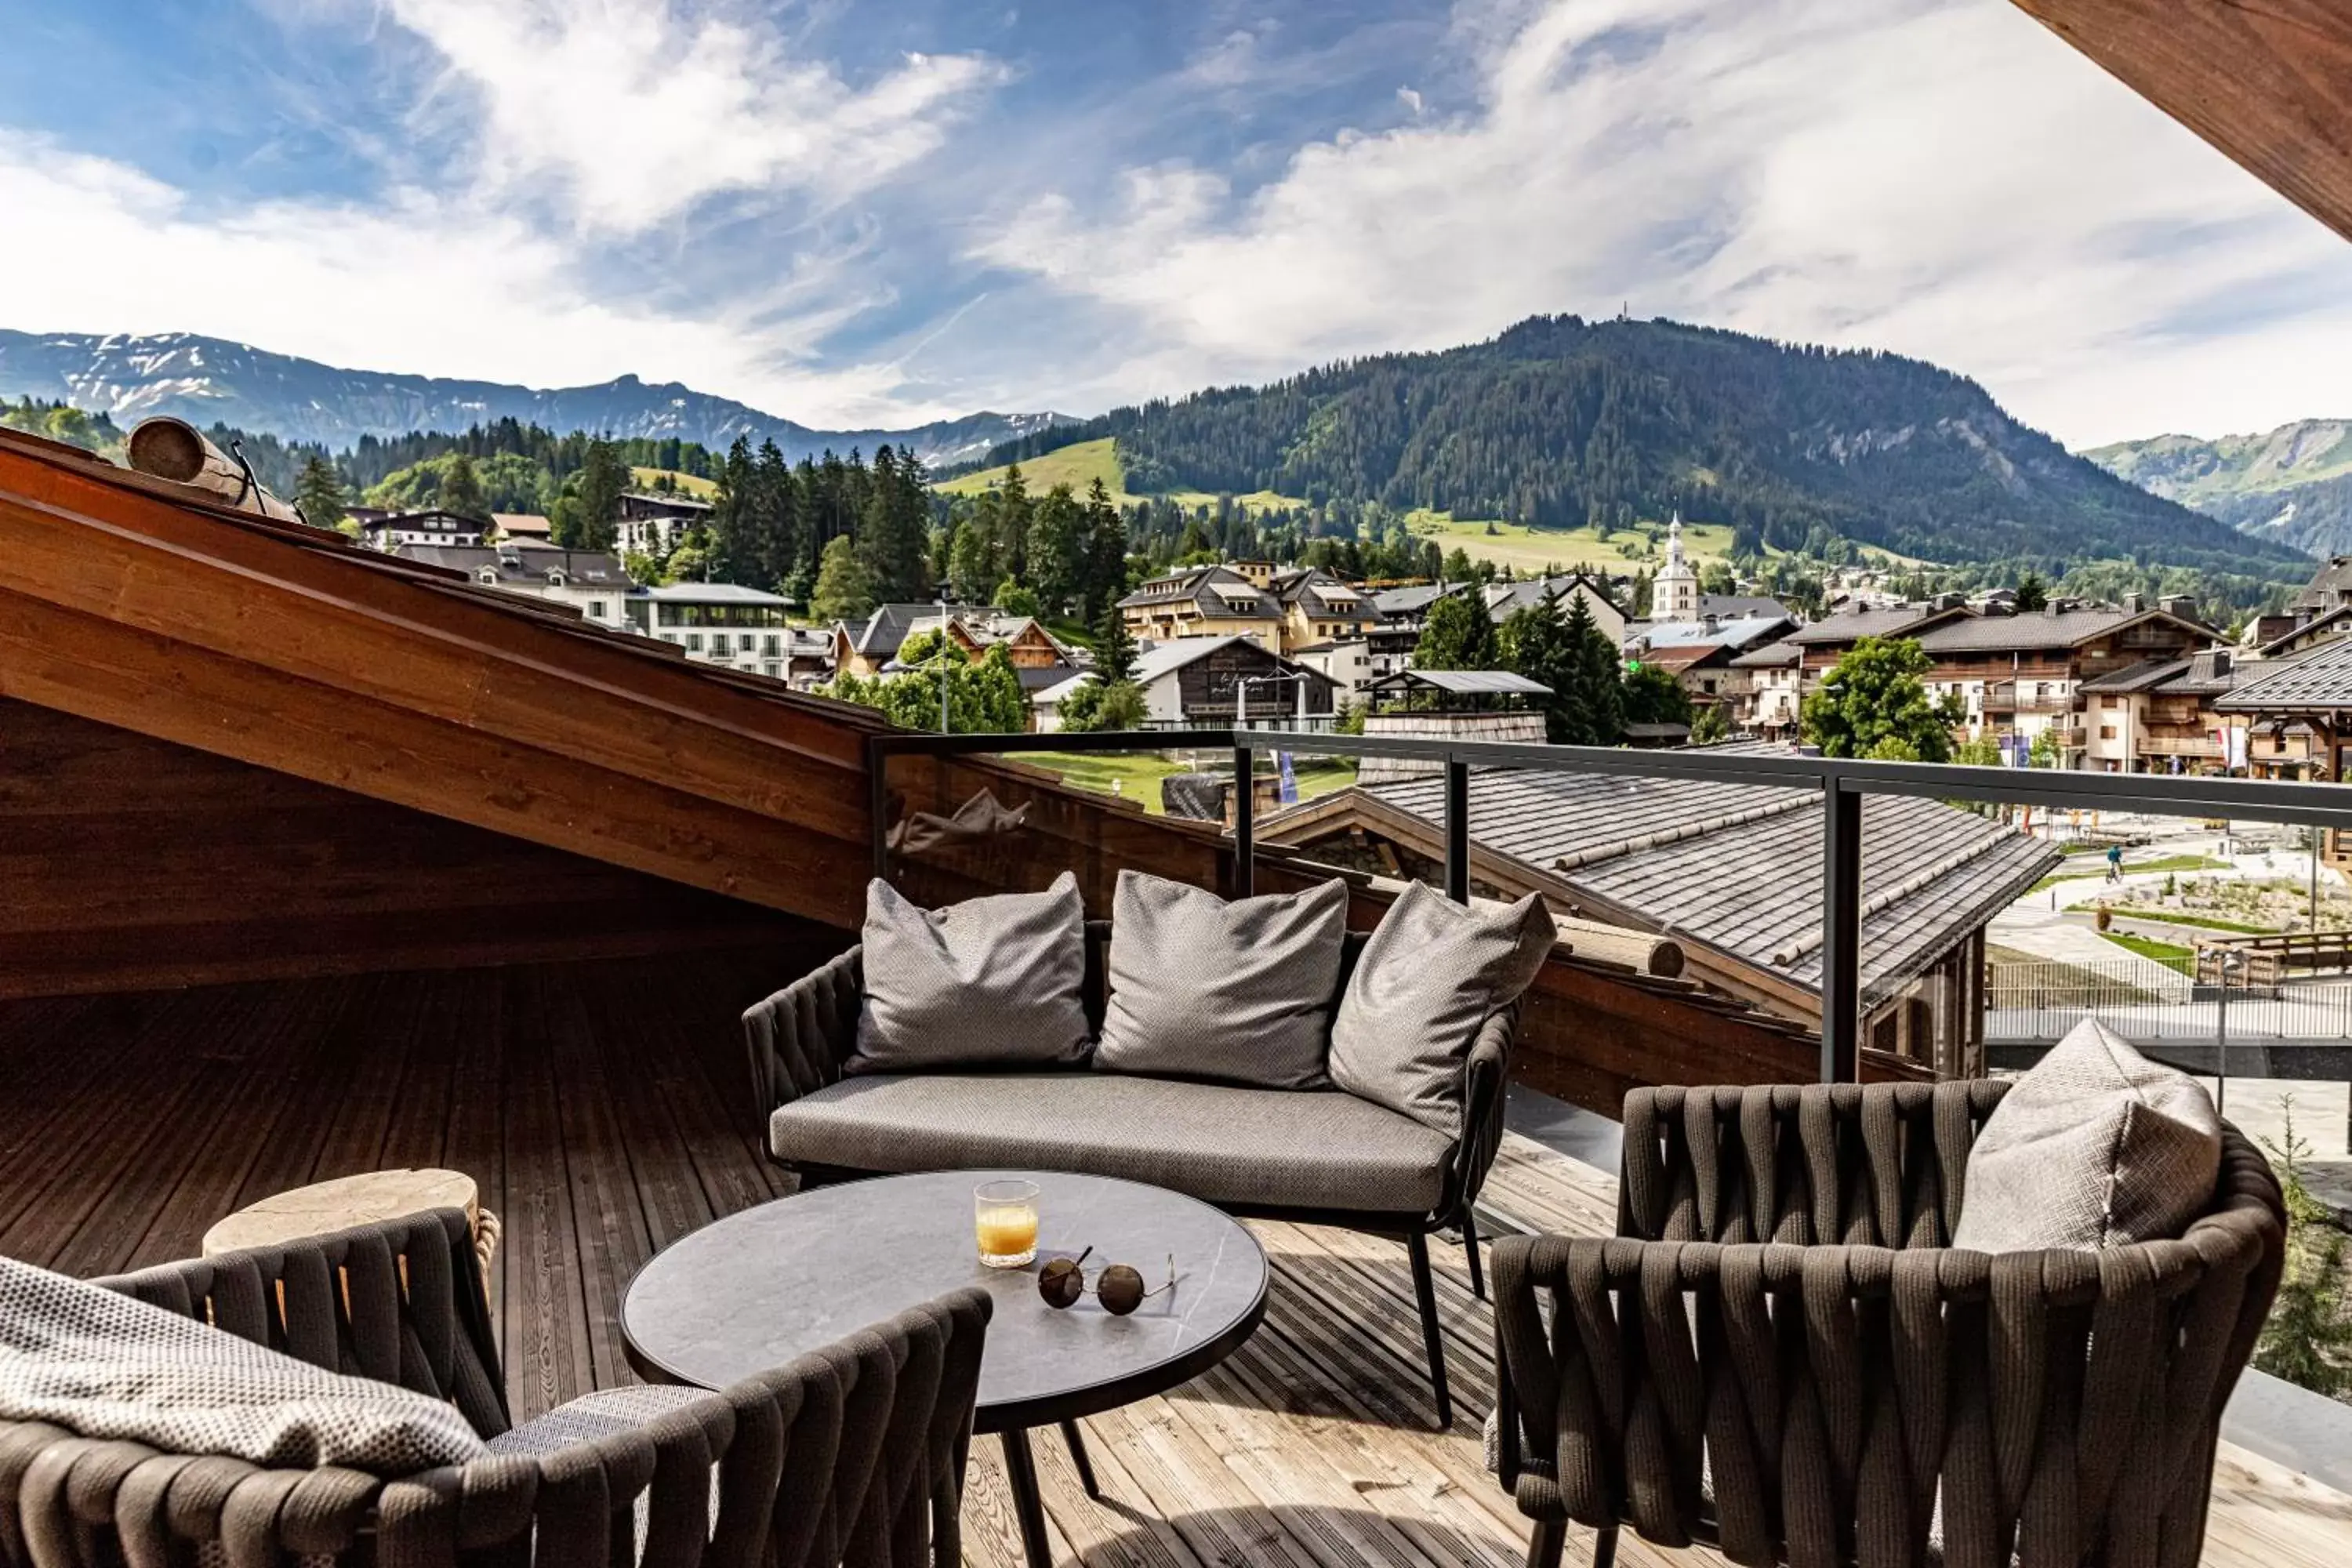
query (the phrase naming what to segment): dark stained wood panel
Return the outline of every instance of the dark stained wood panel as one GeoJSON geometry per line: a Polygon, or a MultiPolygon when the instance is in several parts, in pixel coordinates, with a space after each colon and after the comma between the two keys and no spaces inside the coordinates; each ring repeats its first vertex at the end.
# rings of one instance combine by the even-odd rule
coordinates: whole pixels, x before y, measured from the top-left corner
{"type": "Polygon", "coordinates": [[[19,701],[0,700],[0,995],[148,989],[167,984],[633,954],[721,942],[803,936],[814,928],[785,914],[509,837],[19,701]]]}
{"type": "Polygon", "coordinates": [[[2342,237],[2352,239],[2352,6],[2340,0],[2015,0],[2016,4],[2093,60],[2342,237]]]}

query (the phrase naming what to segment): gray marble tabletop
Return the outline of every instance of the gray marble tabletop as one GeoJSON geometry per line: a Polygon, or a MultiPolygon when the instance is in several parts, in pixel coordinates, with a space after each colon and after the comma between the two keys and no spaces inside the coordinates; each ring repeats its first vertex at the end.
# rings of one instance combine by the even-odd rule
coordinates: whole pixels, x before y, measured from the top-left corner
{"type": "Polygon", "coordinates": [[[882,1177],[823,1187],[745,1210],[689,1235],[654,1258],[628,1285],[620,1318],[633,1359],[645,1374],[715,1388],[771,1368],[952,1289],[977,1284],[995,1298],[983,1355],[976,1427],[983,1432],[1034,1426],[1114,1408],[1200,1375],[1244,1341],[1264,1315],[1269,1268],[1256,1239],[1234,1219],[1199,1201],[1143,1184],[1066,1173],[978,1170],[882,1177]],[[992,1269],[976,1260],[973,1187],[1005,1177],[1028,1178],[1041,1188],[1038,1262],[1022,1269],[992,1269]],[[1168,1280],[1171,1254],[1177,1282],[1124,1319],[1104,1311],[1091,1292],[1071,1310],[1052,1310],[1038,1297],[1036,1268],[1055,1256],[1074,1256],[1091,1245],[1087,1280],[1110,1263],[1129,1263],[1155,1291],[1168,1280]]]}

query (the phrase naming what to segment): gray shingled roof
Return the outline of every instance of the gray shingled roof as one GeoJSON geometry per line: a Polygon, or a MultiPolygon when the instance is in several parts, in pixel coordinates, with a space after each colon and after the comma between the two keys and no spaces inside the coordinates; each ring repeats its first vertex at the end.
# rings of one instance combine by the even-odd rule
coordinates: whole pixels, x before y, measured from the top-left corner
{"type": "Polygon", "coordinates": [[[1801,645],[1849,643],[1864,637],[1885,637],[1914,634],[1916,628],[1940,616],[1958,616],[1962,611],[1937,611],[1916,605],[1878,609],[1841,611],[1800,627],[1787,640],[1801,645]]]}
{"type": "Polygon", "coordinates": [[[1803,649],[1792,640],[1785,638],[1739,655],[1729,660],[1729,668],[1785,668],[1798,664],[1801,659],[1803,649]]]}
{"type": "Polygon", "coordinates": [[[2118,608],[2084,608],[2060,612],[2040,611],[1975,616],[1941,625],[1918,635],[1922,648],[1932,654],[1965,651],[2006,651],[2073,647],[2143,620],[2170,621],[2204,635],[2209,629],[2160,610],[2133,610],[2118,608]]]}
{"type": "MultiPolygon", "coordinates": [[[[1471,835],[1482,847],[1523,859],[1602,900],[1811,989],[1821,984],[1822,813],[1817,791],[1696,781],[1477,768],[1470,785],[1471,835]]],[[[1922,797],[1871,795],[1864,803],[1862,964],[1865,991],[1882,996],[1940,956],[2061,861],[2055,850],[1991,821],[1922,797]]],[[[1433,777],[1365,786],[1370,795],[1437,824],[1444,819],[1444,780],[1433,777]]]]}

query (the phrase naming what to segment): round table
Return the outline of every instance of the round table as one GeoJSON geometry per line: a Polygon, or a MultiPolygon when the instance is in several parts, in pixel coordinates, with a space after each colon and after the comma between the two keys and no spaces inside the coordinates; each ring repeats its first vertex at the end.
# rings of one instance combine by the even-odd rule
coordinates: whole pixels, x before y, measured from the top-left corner
{"type": "Polygon", "coordinates": [[[982,1170],[888,1176],[824,1186],[745,1210],[686,1237],[653,1258],[629,1283],[620,1309],[625,1347],[633,1367],[648,1379],[721,1389],[959,1287],[979,1285],[995,1299],[983,1353],[973,1429],[1000,1436],[1030,1563],[1050,1563],[1027,1428],[1058,1423],[1089,1496],[1098,1495],[1076,1421],[1167,1391],[1213,1367],[1246,1341],[1264,1317],[1270,1270],[1257,1240],[1235,1220],[1202,1202],[1143,1184],[1066,1173],[982,1170]],[[1037,1263],[1017,1270],[982,1268],[975,1254],[973,1187],[1007,1176],[1034,1181],[1041,1189],[1037,1263]],[[1036,1269],[1055,1256],[1074,1257],[1090,1246],[1087,1278],[1112,1262],[1134,1265],[1150,1289],[1165,1284],[1172,1254],[1177,1283],[1124,1319],[1104,1311],[1091,1293],[1068,1310],[1047,1308],[1037,1292],[1036,1269]]]}

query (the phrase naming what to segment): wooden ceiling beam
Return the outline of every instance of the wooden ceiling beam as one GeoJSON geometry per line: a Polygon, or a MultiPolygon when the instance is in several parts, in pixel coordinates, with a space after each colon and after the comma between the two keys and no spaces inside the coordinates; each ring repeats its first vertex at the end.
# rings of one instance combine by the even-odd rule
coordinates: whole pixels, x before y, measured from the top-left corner
{"type": "Polygon", "coordinates": [[[2335,232],[2352,239],[2352,5],[2346,0],[2014,0],[2020,8],[2335,232]]]}

